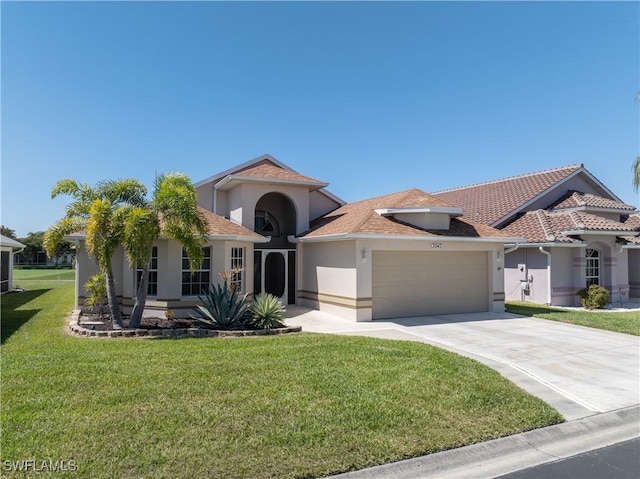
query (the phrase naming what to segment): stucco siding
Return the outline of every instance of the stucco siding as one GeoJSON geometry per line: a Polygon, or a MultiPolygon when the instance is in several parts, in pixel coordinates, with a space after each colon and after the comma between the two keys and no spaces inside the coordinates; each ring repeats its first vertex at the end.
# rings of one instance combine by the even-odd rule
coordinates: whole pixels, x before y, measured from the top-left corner
{"type": "Polygon", "coordinates": [[[629,300],[637,302],[640,302],[640,249],[628,249],[628,261],[629,283],[630,288],[629,295],[629,300]]]}
{"type": "Polygon", "coordinates": [[[337,202],[318,190],[309,192],[309,220],[311,221],[324,215],[334,210],[341,205],[337,202]]]}

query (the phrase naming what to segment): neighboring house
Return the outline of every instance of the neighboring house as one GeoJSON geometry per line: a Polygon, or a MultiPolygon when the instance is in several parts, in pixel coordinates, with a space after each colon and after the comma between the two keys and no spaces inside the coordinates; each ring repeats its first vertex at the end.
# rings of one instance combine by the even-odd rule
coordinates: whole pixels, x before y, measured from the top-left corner
{"type": "Polygon", "coordinates": [[[590,284],[598,284],[609,290],[611,302],[640,301],[640,217],[633,206],[625,204],[582,165],[578,164],[434,193],[440,199],[462,206],[465,212],[464,217],[499,229],[508,235],[526,238],[525,242],[515,244],[505,251],[505,290],[507,299],[566,306],[580,305],[576,291],[590,284]]]}
{"type": "MultiPolygon", "coordinates": [[[[157,240],[154,250],[149,280],[149,308],[170,309],[185,317],[198,300],[197,294],[218,278],[220,272],[237,267],[243,272],[232,279],[242,292],[257,293],[270,292],[287,304],[302,304],[357,321],[407,316],[504,310],[503,245],[517,240],[507,234],[463,218],[463,209],[418,190],[411,190],[348,204],[326,190],[327,183],[301,175],[269,155],[264,155],[195,184],[200,206],[209,223],[210,235],[201,269],[192,275],[178,243],[170,240],[157,240]]],[[[135,295],[137,273],[128,269],[123,251],[119,249],[113,261],[117,292],[126,311],[130,309],[135,295]]],[[[83,303],[82,285],[96,268],[87,256],[82,236],[77,236],[78,297],[77,306],[83,303]]]]}
{"type": "Polygon", "coordinates": [[[25,246],[17,241],[4,235],[0,235],[0,293],[4,293],[10,291],[12,288],[13,259],[14,253],[22,250],[25,246]]]}

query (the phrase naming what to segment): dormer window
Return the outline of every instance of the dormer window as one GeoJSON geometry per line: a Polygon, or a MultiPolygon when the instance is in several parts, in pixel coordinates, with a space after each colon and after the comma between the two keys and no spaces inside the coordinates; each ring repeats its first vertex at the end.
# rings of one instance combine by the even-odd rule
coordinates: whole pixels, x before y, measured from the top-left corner
{"type": "Polygon", "coordinates": [[[256,210],[255,215],[254,227],[254,231],[263,235],[266,236],[278,237],[280,234],[280,228],[276,219],[272,215],[265,211],[256,210]]]}

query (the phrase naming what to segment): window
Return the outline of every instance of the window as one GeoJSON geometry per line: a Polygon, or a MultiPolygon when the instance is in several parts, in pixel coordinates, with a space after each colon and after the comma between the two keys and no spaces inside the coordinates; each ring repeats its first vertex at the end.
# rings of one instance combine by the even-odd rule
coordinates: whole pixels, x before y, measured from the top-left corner
{"type": "Polygon", "coordinates": [[[232,273],[230,281],[230,288],[237,288],[238,292],[243,292],[244,269],[245,263],[245,248],[237,247],[233,247],[231,250],[231,269],[232,273]]]}
{"type": "Polygon", "coordinates": [[[600,284],[600,253],[597,249],[586,248],[586,285],[587,287],[593,284],[598,285],[600,284]]]}
{"type": "MultiPolygon", "coordinates": [[[[147,295],[152,296],[157,296],[158,278],[158,249],[155,245],[152,249],[152,253],[149,265],[147,295]]],[[[136,272],[136,292],[140,281],[144,269],[138,268],[136,272]]]]}
{"type": "Polygon", "coordinates": [[[280,231],[279,226],[276,220],[272,215],[265,211],[256,210],[255,215],[254,228],[255,232],[259,233],[265,236],[280,236],[280,231]]]}
{"type": "Polygon", "coordinates": [[[199,268],[192,273],[189,266],[189,260],[184,248],[182,252],[182,296],[192,296],[204,294],[209,290],[210,281],[211,259],[211,247],[206,247],[202,249],[204,258],[199,268]]]}

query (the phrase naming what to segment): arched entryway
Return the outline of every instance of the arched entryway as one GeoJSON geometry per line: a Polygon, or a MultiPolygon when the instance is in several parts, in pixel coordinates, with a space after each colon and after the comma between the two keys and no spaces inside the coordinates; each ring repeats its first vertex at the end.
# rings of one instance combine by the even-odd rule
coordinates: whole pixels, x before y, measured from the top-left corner
{"type": "Polygon", "coordinates": [[[254,218],[254,231],[271,238],[268,243],[256,245],[254,252],[254,294],[270,293],[278,297],[286,304],[295,304],[296,290],[295,266],[296,258],[296,244],[289,242],[289,237],[296,235],[296,211],[294,205],[288,197],[282,194],[273,192],[262,196],[256,204],[254,218]]]}

